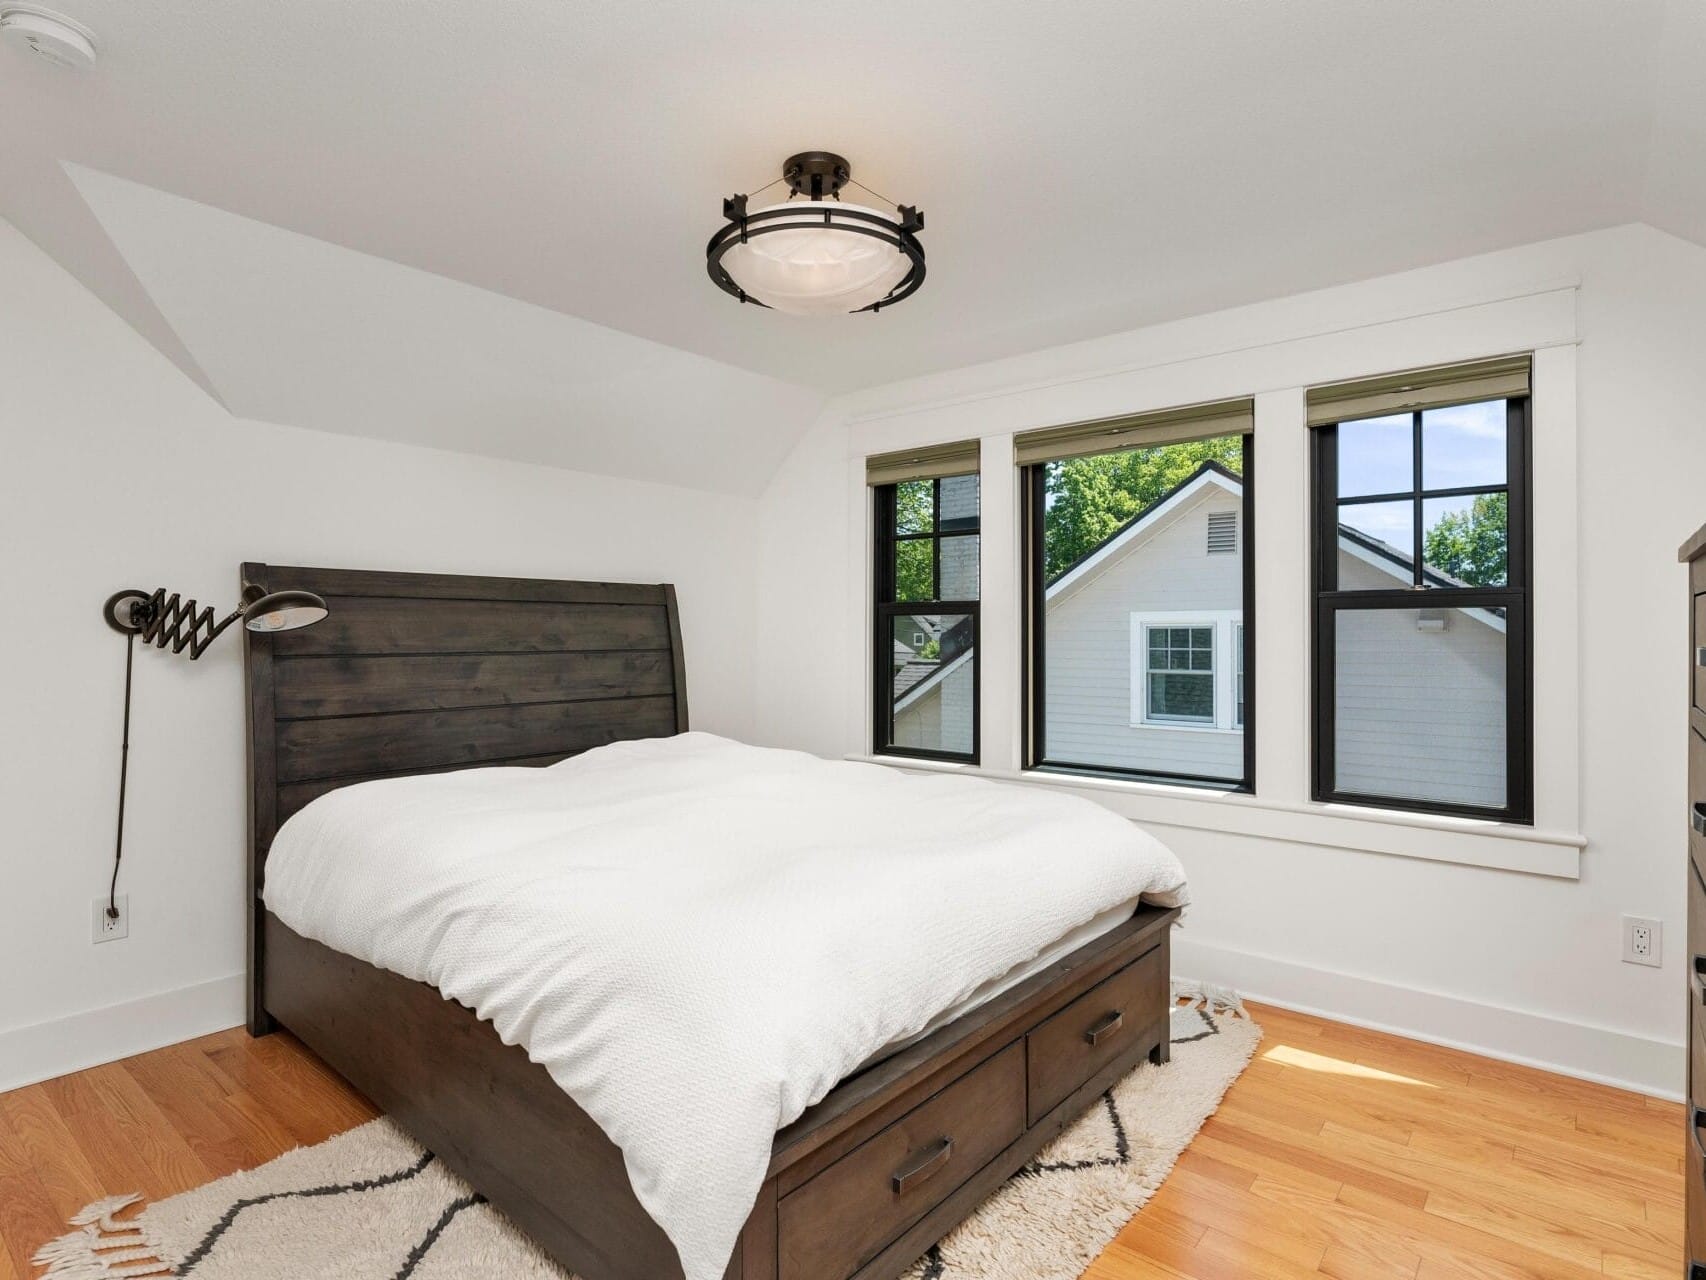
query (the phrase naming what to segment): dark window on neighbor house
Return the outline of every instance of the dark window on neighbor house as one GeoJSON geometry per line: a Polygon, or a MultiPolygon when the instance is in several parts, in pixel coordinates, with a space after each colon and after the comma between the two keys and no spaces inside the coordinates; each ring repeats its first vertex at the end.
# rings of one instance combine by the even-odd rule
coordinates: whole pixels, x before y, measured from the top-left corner
{"type": "Polygon", "coordinates": [[[1254,777],[1253,725],[1247,723],[1254,565],[1247,539],[1253,510],[1251,402],[1239,401],[1022,435],[1016,441],[1026,497],[1026,767],[1251,789],[1254,777]]]}
{"type": "Polygon", "coordinates": [[[1531,664],[1528,421],[1525,363],[1520,394],[1318,423],[1314,435],[1315,621],[1314,795],[1317,799],[1527,822],[1532,821],[1531,664]]]}
{"type": "Polygon", "coordinates": [[[875,526],[874,747],[878,753],[972,762],[978,757],[978,676],[976,651],[979,619],[980,519],[979,479],[976,473],[902,480],[873,487],[875,526]]]}

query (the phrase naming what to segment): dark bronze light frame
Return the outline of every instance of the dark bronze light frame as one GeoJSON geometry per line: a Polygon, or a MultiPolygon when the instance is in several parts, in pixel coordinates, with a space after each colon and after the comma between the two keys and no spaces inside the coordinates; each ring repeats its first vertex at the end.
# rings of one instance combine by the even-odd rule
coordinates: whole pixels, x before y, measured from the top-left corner
{"type": "MultiPolygon", "coordinates": [[[[926,271],[925,254],[917,234],[924,226],[924,216],[915,206],[897,205],[895,218],[853,208],[794,209],[785,205],[749,214],[747,194],[738,194],[725,199],[722,210],[728,223],[712,236],[706,249],[708,274],[718,287],[743,302],[763,307],[767,305],[746,293],[720,262],[730,248],[760,235],[817,225],[829,226],[846,233],[867,236],[892,245],[908,257],[912,267],[886,296],[852,313],[877,312],[910,297],[923,283],[926,271]]],[[[830,152],[801,152],[784,162],[782,179],[790,186],[790,200],[797,194],[817,203],[831,198],[839,202],[841,188],[852,180],[850,165],[844,158],[830,152]]]]}

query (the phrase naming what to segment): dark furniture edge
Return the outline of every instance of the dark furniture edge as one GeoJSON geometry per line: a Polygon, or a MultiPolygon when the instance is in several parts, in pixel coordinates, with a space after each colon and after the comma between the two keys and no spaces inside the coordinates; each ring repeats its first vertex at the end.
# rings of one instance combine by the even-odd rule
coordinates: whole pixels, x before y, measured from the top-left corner
{"type": "Polygon", "coordinates": [[[1680,546],[1677,559],[1681,562],[1691,561],[1699,557],[1702,553],[1706,553],[1706,526],[1702,526],[1680,546]]]}

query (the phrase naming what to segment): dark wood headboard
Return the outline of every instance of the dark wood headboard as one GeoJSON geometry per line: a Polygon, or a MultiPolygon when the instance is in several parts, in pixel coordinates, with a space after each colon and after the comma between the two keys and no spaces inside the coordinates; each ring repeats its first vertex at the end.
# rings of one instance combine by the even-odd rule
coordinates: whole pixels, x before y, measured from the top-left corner
{"type": "Polygon", "coordinates": [[[275,635],[245,631],[248,698],[251,857],[249,880],[251,1023],[259,1011],[261,890],[267,853],[279,825],[314,798],[340,786],[380,777],[500,764],[541,766],[609,742],[682,733],[689,726],[683,657],[674,586],[336,570],[243,564],[243,579],[273,591],[302,588],[326,598],[330,615],[311,627],[275,635]]]}

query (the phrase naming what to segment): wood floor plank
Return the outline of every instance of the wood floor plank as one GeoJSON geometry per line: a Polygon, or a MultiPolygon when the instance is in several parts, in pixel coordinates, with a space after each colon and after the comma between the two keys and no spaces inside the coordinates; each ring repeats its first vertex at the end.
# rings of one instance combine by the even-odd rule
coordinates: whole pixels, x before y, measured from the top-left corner
{"type": "MultiPolygon", "coordinates": [[[[1086,1271],[1084,1280],[1580,1280],[1672,1278],[1681,1268],[1683,1149],[1680,1105],[1288,1011],[1252,1007],[1266,1034],[1257,1056],[1152,1199],[1086,1271]]],[[[374,1108],[287,1034],[256,1041],[236,1029],[0,1096],[0,1280],[31,1280],[30,1256],[81,1204],[109,1193],[135,1191],[158,1197],[235,1168],[255,1166],[300,1143],[314,1143],[373,1117],[374,1108]]]]}
{"type": "Polygon", "coordinates": [[[42,1184],[60,1217],[64,1220],[104,1194],[101,1181],[49,1099],[40,1087],[28,1087],[0,1094],[0,1126],[15,1136],[19,1162],[27,1162],[42,1184]]]}
{"type": "Polygon", "coordinates": [[[36,1275],[31,1258],[40,1245],[68,1230],[39,1178],[31,1172],[0,1174],[0,1253],[6,1256],[6,1265],[19,1277],[36,1275]]]}

